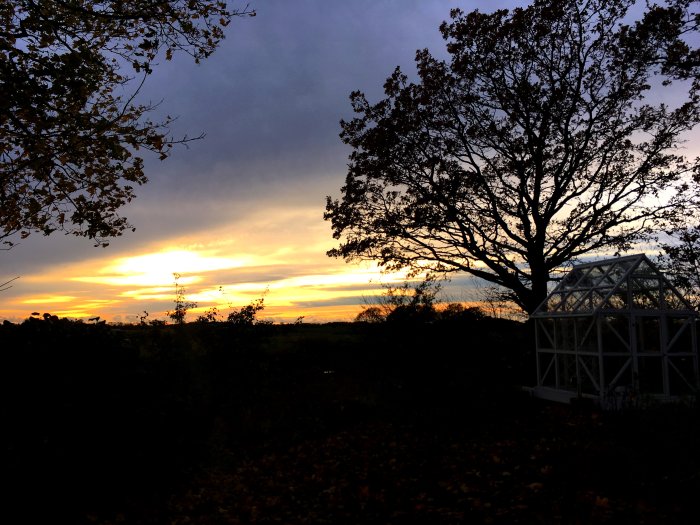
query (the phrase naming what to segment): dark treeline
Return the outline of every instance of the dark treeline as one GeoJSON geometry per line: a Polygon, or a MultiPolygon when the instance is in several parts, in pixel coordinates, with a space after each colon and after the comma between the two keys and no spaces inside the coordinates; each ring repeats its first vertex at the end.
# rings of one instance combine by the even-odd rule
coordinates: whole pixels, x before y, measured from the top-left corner
{"type": "Polygon", "coordinates": [[[700,466],[698,407],[667,406],[652,410],[605,413],[586,405],[557,405],[530,398],[520,387],[534,383],[533,335],[529,324],[477,315],[448,316],[427,322],[400,318],[384,322],[273,325],[220,322],[115,326],[77,322],[48,315],[0,327],[2,355],[2,471],[4,490],[0,518],[7,523],[138,524],[357,523],[694,523],[700,466]]]}
{"type": "Polygon", "coordinates": [[[529,384],[534,376],[529,326],[509,320],[474,317],[435,323],[357,323],[237,326],[227,323],[195,323],[164,326],[87,324],[47,315],[17,324],[0,325],[2,353],[2,459],[8,509],[18,512],[18,523],[63,516],[76,523],[117,509],[141,508],[175,490],[197,466],[215,460],[222,449],[243,456],[328,434],[367,420],[432,420],[448,413],[488,412],[497,399],[514,395],[520,385],[529,384]]]}

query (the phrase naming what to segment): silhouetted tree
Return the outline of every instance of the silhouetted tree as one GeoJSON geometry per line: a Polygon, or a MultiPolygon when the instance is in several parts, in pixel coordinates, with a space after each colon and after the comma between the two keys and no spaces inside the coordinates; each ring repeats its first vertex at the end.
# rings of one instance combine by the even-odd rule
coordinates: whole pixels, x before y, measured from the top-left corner
{"type": "Polygon", "coordinates": [[[217,308],[214,306],[205,311],[204,314],[197,317],[197,322],[202,323],[217,323],[220,319],[220,314],[217,308]]]}
{"type": "Polygon", "coordinates": [[[360,91],[350,95],[356,118],[342,122],[341,139],[353,148],[347,177],[339,201],[328,196],[325,216],[341,244],[328,252],[329,256],[377,260],[386,269],[410,268],[469,273],[508,290],[515,303],[531,313],[546,296],[552,270],[586,254],[625,251],[676,221],[690,203],[692,192],[686,191],[689,174],[699,167],[676,153],[681,136],[700,121],[697,74],[697,50],[686,43],[688,35],[697,36],[697,15],[691,12],[698,2],[676,0],[646,9],[644,16],[630,25],[632,0],[536,0],[530,7],[491,13],[453,11],[441,29],[451,61],[436,60],[427,49],[416,52],[418,81],[412,82],[397,68],[384,85],[386,98],[371,105],[360,91]],[[674,84],[675,108],[656,101],[657,94],[665,94],[674,79],[694,79],[674,84]]]}
{"type": "Polygon", "coordinates": [[[378,306],[365,306],[356,316],[353,322],[366,323],[380,323],[386,321],[386,316],[382,308],[378,306]]]}
{"type": "Polygon", "coordinates": [[[179,282],[181,275],[177,273],[173,273],[175,290],[175,309],[166,313],[176,324],[184,324],[187,313],[190,310],[197,307],[197,303],[186,300],[185,289],[179,282]]]}
{"type": "Polygon", "coordinates": [[[246,7],[240,10],[229,10],[224,2],[213,0],[157,0],[119,1],[59,0],[19,0],[0,2],[0,242],[11,247],[14,236],[23,238],[34,231],[47,235],[57,230],[93,239],[96,245],[108,245],[106,239],[119,235],[131,225],[117,211],[135,196],[133,187],[147,181],[138,151],[145,148],[166,159],[173,143],[190,140],[168,137],[169,118],[162,122],[153,122],[146,117],[153,106],[135,103],[134,97],[159,56],[169,61],[175,52],[190,54],[197,62],[211,54],[224,36],[223,29],[233,17],[256,14],[246,7]]]}
{"type": "Polygon", "coordinates": [[[264,297],[260,297],[247,305],[237,310],[235,309],[228,314],[227,318],[227,322],[234,326],[252,326],[255,324],[269,324],[267,321],[261,321],[256,319],[258,312],[264,310],[264,297]]]}
{"type": "Polygon", "coordinates": [[[697,309],[700,305],[700,227],[696,226],[677,230],[672,242],[661,244],[664,251],[660,260],[660,266],[672,282],[684,296],[687,301],[697,309]]]}
{"type": "Polygon", "coordinates": [[[443,322],[477,322],[482,320],[487,317],[483,310],[480,307],[474,306],[467,307],[460,303],[449,303],[438,311],[438,319],[443,322]]]}
{"type": "Polygon", "coordinates": [[[362,309],[355,319],[356,322],[367,322],[374,323],[386,321],[396,321],[407,322],[411,321],[424,322],[433,321],[437,315],[436,305],[437,301],[437,296],[442,288],[435,275],[429,274],[417,283],[404,282],[400,286],[384,285],[384,292],[380,295],[371,298],[371,303],[362,309]]]}

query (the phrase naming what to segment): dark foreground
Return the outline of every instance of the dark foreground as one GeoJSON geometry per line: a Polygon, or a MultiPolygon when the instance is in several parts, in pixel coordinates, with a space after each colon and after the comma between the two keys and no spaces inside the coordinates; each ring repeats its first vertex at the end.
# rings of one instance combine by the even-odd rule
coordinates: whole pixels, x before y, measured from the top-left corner
{"type": "Polygon", "coordinates": [[[118,329],[48,319],[0,328],[2,355],[2,430],[3,523],[148,524],[326,523],[330,524],[585,523],[700,523],[697,502],[700,491],[699,409],[667,406],[639,412],[602,413],[589,406],[560,406],[531,399],[518,388],[533,376],[528,326],[490,319],[426,326],[314,325],[236,328],[213,324],[178,327],[125,327],[118,329]]]}

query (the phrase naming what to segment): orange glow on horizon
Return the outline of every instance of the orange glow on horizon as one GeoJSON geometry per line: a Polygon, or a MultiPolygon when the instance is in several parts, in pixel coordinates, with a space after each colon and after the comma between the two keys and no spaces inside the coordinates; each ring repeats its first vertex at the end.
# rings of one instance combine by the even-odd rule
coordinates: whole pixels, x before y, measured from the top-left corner
{"type": "Polygon", "coordinates": [[[34,304],[40,305],[49,304],[54,304],[67,303],[76,300],[76,297],[72,296],[46,296],[42,297],[22,300],[22,302],[29,305],[34,304]]]}
{"type": "Polygon", "coordinates": [[[164,247],[127,257],[105,258],[60,266],[51,266],[44,272],[23,276],[14,290],[28,290],[0,303],[0,320],[22,321],[35,311],[46,312],[63,317],[86,319],[98,316],[110,322],[137,322],[139,314],[149,311],[149,319],[167,319],[167,312],[174,308],[174,272],[179,274],[178,284],[184,288],[186,300],[197,303],[197,307],[191,310],[186,320],[191,321],[214,306],[224,317],[231,308],[240,308],[259,298],[264,297],[265,310],[258,317],[280,322],[291,322],[301,317],[310,322],[351,321],[359,312],[366,297],[377,293],[377,283],[399,281],[402,275],[383,275],[376,265],[350,265],[326,257],[324,252],[313,246],[306,253],[297,246],[277,246],[275,251],[268,254],[253,253],[231,256],[225,244],[214,245],[203,243],[195,244],[164,247]],[[32,290],[53,290],[49,293],[32,293],[32,290]]]}
{"type": "Polygon", "coordinates": [[[151,243],[135,253],[98,251],[92,259],[62,264],[47,264],[20,278],[9,291],[0,295],[0,322],[4,319],[16,322],[26,319],[35,311],[46,312],[63,317],[87,319],[98,316],[109,322],[137,322],[146,310],[150,319],[167,320],[167,312],[174,309],[174,273],[179,274],[178,284],[184,288],[185,300],[197,303],[187,316],[188,322],[215,306],[225,318],[231,308],[238,309],[259,298],[264,297],[264,309],[258,317],[279,322],[292,322],[300,317],[309,322],[352,321],[369,298],[382,292],[380,284],[402,282],[406,275],[401,273],[385,274],[373,263],[348,264],[342,260],[326,257],[326,251],[334,246],[328,227],[320,218],[317,208],[286,208],[282,205],[276,207],[274,216],[258,211],[233,223],[222,223],[219,228],[151,243]]]}

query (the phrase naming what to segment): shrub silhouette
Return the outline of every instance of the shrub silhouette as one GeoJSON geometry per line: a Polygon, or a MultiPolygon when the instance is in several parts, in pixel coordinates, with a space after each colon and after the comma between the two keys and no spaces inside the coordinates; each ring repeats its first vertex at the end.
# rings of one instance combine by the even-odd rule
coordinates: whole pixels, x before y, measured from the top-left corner
{"type": "MultiPolygon", "coordinates": [[[[177,483],[221,447],[246,454],[261,447],[280,446],[338,429],[366,417],[412,418],[459,405],[475,393],[492,398],[506,395],[511,377],[503,373],[504,363],[522,354],[522,339],[531,336],[520,323],[474,316],[463,323],[362,323],[270,325],[263,330],[240,330],[234,323],[193,323],[181,326],[121,325],[88,324],[39,314],[21,324],[6,323],[0,326],[3,366],[0,370],[3,428],[0,438],[0,458],[7,495],[31,522],[80,522],[86,511],[102,513],[138,502],[166,497],[177,483]],[[488,345],[488,352],[476,351],[488,345]]],[[[243,322],[252,324],[263,303],[262,298],[241,309],[243,322]]],[[[511,367],[516,371],[526,369],[514,361],[511,367]]]]}
{"type": "Polygon", "coordinates": [[[18,324],[7,323],[0,326],[0,339],[3,343],[1,385],[3,430],[1,439],[4,487],[10,487],[8,500],[24,511],[27,521],[32,512],[49,512],[52,518],[88,502],[96,508],[121,504],[129,495],[168,486],[174,481],[174,474],[191,460],[209,428],[209,405],[198,357],[188,349],[186,340],[164,327],[137,326],[115,328],[105,324],[87,324],[46,314],[18,324]]]}
{"type": "Polygon", "coordinates": [[[266,324],[266,321],[261,321],[256,319],[258,312],[264,310],[264,297],[260,297],[249,304],[237,310],[234,309],[227,317],[227,322],[234,326],[251,326],[255,324],[266,324]]]}
{"type": "Polygon", "coordinates": [[[166,314],[177,324],[183,324],[187,313],[191,309],[197,307],[197,303],[186,300],[185,293],[185,288],[178,283],[181,275],[177,273],[173,273],[175,290],[175,309],[166,314]]]}
{"type": "Polygon", "coordinates": [[[354,320],[355,322],[374,323],[378,323],[386,321],[386,317],[384,313],[380,307],[376,306],[370,306],[365,308],[356,316],[354,320]]]}

